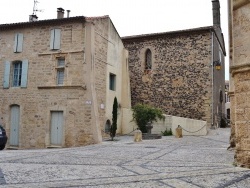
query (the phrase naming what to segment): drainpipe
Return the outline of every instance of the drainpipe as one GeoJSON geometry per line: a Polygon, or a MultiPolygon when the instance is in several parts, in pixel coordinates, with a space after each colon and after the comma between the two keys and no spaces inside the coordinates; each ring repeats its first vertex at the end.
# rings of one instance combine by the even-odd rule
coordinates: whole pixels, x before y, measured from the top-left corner
{"type": "Polygon", "coordinates": [[[213,129],[214,123],[214,92],[213,94],[214,90],[213,92],[214,88],[213,89],[214,85],[214,67],[213,63],[214,57],[214,33],[211,29],[211,37],[212,43],[211,56],[212,56],[211,60],[211,64],[212,80],[212,107],[211,111],[212,115],[212,119],[211,124],[213,129]]]}

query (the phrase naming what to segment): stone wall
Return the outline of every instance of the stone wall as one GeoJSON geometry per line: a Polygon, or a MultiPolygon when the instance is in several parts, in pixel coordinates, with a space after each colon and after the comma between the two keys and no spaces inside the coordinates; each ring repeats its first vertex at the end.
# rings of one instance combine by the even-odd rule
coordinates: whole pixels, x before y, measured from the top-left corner
{"type": "Polygon", "coordinates": [[[147,103],[160,108],[164,110],[165,114],[203,120],[211,122],[211,97],[212,91],[211,78],[211,70],[210,66],[211,62],[211,35],[210,31],[203,31],[199,32],[193,32],[170,34],[151,36],[146,36],[126,38],[123,39],[125,47],[129,50],[129,66],[131,81],[131,89],[132,105],[139,103],[147,103]],[[145,53],[147,49],[150,49],[152,53],[152,70],[145,70],[145,53]]]}
{"type": "Polygon", "coordinates": [[[250,56],[249,38],[250,30],[250,13],[249,11],[250,7],[250,3],[247,1],[237,1],[229,1],[230,9],[229,8],[230,22],[230,46],[231,50],[230,59],[230,90],[231,112],[230,116],[232,117],[231,146],[235,146],[233,145],[236,144],[236,151],[235,160],[238,165],[250,168],[250,109],[250,70],[250,66],[249,62],[250,56]]]}
{"type": "Polygon", "coordinates": [[[94,19],[92,21],[94,24],[94,69],[95,71],[94,76],[95,82],[94,80],[95,86],[94,84],[96,99],[92,99],[97,101],[96,106],[98,110],[99,122],[98,128],[103,135],[104,133],[104,127],[106,118],[105,115],[106,110],[105,108],[101,108],[101,105],[106,105],[107,89],[107,81],[106,74],[107,70],[108,42],[107,37],[108,39],[109,34],[108,30],[109,22],[109,18],[108,17],[104,18],[100,18],[94,19]]]}

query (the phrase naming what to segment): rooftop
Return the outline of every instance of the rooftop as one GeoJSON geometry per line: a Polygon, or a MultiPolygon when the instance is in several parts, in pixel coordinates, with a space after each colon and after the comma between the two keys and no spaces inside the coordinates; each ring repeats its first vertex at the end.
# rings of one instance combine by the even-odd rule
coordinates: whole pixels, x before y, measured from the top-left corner
{"type": "Polygon", "coordinates": [[[214,27],[212,26],[207,26],[205,27],[193,28],[191,29],[181,30],[165,32],[156,33],[146,34],[138,35],[128,36],[122,37],[122,40],[126,40],[135,39],[151,37],[156,37],[165,35],[169,35],[182,33],[197,32],[201,31],[214,30],[214,27]]]}

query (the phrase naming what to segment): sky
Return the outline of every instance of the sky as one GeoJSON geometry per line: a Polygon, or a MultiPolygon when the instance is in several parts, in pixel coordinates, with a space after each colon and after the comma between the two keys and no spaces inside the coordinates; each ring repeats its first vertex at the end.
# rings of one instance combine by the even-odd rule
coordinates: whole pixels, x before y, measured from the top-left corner
{"type": "MultiPolygon", "coordinates": [[[[126,36],[153,33],[172,31],[208,26],[212,26],[212,4],[211,0],[132,0],[38,0],[36,9],[38,10],[36,14],[39,20],[50,19],[55,19],[57,15],[57,8],[62,7],[66,10],[70,10],[70,16],[88,16],[86,17],[109,15],[117,30],[121,37],[126,36]]],[[[33,14],[34,0],[0,0],[0,24],[23,22],[29,21],[29,15],[33,14]]],[[[229,68],[228,51],[228,29],[227,4],[227,0],[220,0],[221,10],[221,22],[222,29],[225,39],[227,55],[226,60],[226,68],[225,79],[229,80],[228,66],[229,68]]]]}

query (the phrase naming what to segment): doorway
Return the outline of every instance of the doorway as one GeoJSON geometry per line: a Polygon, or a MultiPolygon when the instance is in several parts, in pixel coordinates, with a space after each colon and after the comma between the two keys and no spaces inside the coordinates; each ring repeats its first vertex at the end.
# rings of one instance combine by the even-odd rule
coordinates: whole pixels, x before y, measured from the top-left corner
{"type": "Polygon", "coordinates": [[[51,145],[55,145],[62,146],[63,130],[63,112],[61,111],[52,111],[51,114],[51,132],[50,139],[51,145]]]}
{"type": "Polygon", "coordinates": [[[11,116],[10,133],[10,146],[18,146],[19,144],[19,132],[20,116],[20,107],[18,105],[14,105],[12,106],[11,107],[11,116]]]}

